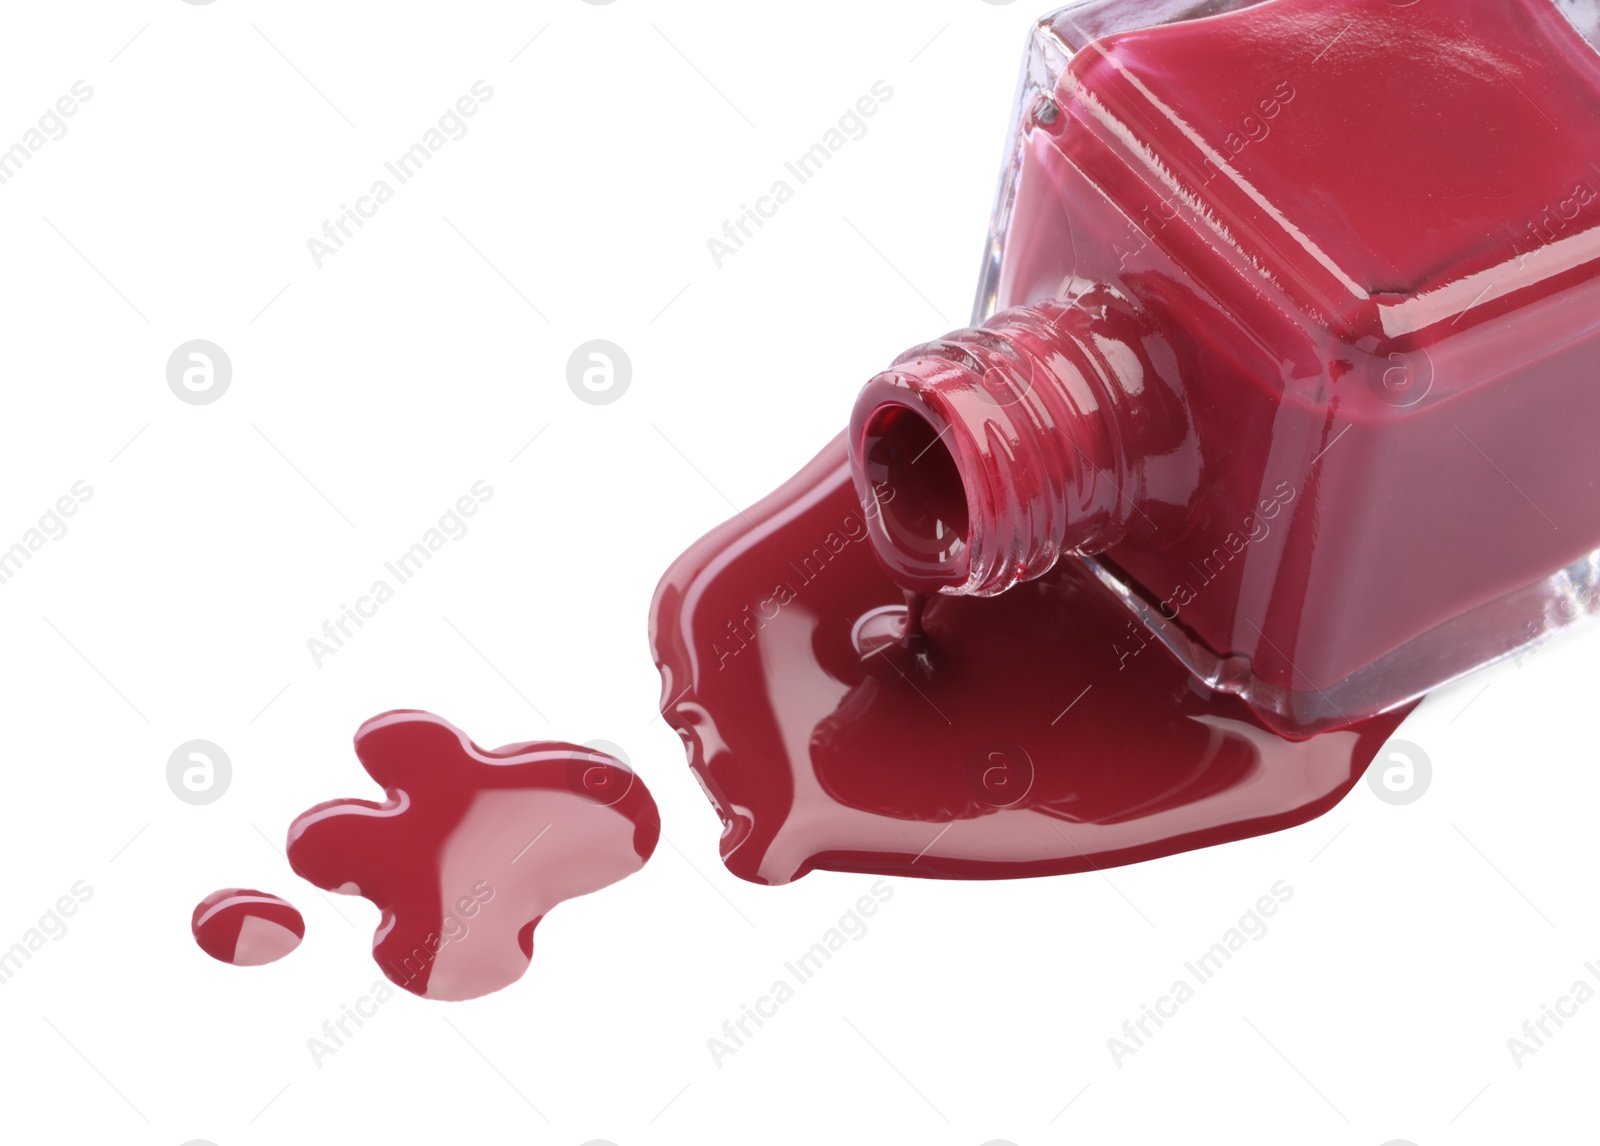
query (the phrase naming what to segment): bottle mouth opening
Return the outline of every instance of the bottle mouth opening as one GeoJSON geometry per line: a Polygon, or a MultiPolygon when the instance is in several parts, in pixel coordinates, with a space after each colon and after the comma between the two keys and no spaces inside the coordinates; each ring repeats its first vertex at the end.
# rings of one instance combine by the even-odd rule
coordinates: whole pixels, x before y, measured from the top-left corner
{"type": "Polygon", "coordinates": [[[933,591],[965,582],[969,564],[968,543],[971,525],[967,493],[956,459],[947,443],[949,424],[938,425],[922,410],[891,402],[873,409],[863,425],[857,445],[863,474],[875,493],[868,515],[869,531],[882,560],[899,583],[911,590],[933,591]]]}

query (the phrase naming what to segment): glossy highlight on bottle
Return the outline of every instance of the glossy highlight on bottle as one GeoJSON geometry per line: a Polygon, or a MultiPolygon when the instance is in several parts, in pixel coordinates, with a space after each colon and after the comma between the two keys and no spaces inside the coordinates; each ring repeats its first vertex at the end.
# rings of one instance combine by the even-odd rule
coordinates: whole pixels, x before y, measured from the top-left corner
{"type": "Polygon", "coordinates": [[[722,858],[734,875],[763,884],[783,884],[816,869],[944,878],[983,879],[1071,873],[1130,863],[1291,827],[1326,812],[1350,790],[1409,708],[1296,742],[1276,736],[1237,698],[1197,681],[1081,563],[1069,562],[994,598],[934,596],[912,602],[880,566],[868,538],[867,518],[892,509],[895,492],[885,487],[866,508],[856,496],[842,434],[785,486],[702,539],[676,562],[659,585],[652,611],[652,644],[663,682],[663,713],[687,744],[690,765],[723,819],[722,858]]]}
{"type": "Polygon", "coordinates": [[[386,800],[340,799],[320,804],[299,815],[289,828],[287,854],[295,872],[325,890],[364,897],[382,910],[372,954],[389,981],[424,998],[462,1001],[513,984],[529,966],[536,924],[559,902],[600,889],[637,871],[652,854],[660,834],[659,812],[642,779],[613,756],[564,742],[520,742],[492,750],[479,749],[460,729],[429,713],[401,709],[370,719],[355,734],[355,752],[366,772],[385,790],[386,800]]]}
{"type": "Polygon", "coordinates": [[[305,934],[304,920],[299,910],[281,897],[252,889],[229,888],[210,893],[195,907],[191,921],[192,934],[200,948],[214,959],[240,967],[265,965],[277,961],[297,949],[305,934]]]}

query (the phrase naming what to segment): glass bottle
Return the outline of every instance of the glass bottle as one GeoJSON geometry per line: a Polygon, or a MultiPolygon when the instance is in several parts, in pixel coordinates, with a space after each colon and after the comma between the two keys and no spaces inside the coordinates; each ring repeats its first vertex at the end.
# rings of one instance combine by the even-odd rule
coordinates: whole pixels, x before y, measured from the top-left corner
{"type": "Polygon", "coordinates": [[[1278,732],[1297,738],[1383,712],[1600,611],[1600,0],[1082,0],[1039,21],[1031,36],[972,326],[907,352],[865,386],[851,419],[849,446],[859,494],[895,490],[867,520],[884,566],[909,590],[993,596],[1066,560],[1083,560],[1199,678],[1242,697],[1278,732]]]}

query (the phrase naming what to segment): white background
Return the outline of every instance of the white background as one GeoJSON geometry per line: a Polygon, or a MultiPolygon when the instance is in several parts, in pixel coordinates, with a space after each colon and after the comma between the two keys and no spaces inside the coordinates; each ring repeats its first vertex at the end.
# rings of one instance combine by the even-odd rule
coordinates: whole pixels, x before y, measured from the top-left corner
{"type": "Polygon", "coordinates": [[[714,1065],[705,1040],[762,993],[873,881],[825,872],[776,890],[734,880],[717,861],[718,824],[660,718],[645,615],[657,576],[699,534],[781,482],[842,425],[857,386],[903,348],[965,322],[1031,5],[957,0],[888,4],[281,3],[126,1],[7,7],[0,21],[0,148],[12,144],[80,78],[95,94],[0,192],[5,412],[0,424],[0,547],[10,546],[78,479],[95,495],[0,592],[5,798],[0,804],[0,947],[10,946],[78,879],[94,898],[0,990],[0,1082],[8,1140],[152,1143],[517,1142],[1012,1142],[1489,1143],[1576,1140],[1591,1114],[1600,1000],[1517,1068],[1505,1042],[1600,960],[1595,874],[1597,632],[1577,635],[1431,697],[1400,732],[1433,759],[1434,783],[1416,804],[1391,808],[1363,785],[1327,817],[1286,833],[1098,875],[998,884],[893,883],[893,898],[854,942],[734,1056],[714,1065]],[[399,996],[318,1068],[305,1043],[378,978],[366,948],[377,913],[365,900],[330,903],[291,874],[276,848],[295,813],[332,796],[377,796],[348,747],[362,719],[398,705],[436,710],[485,745],[542,737],[617,741],[656,794],[668,838],[642,874],[551,914],[526,978],[499,994],[458,1006],[399,996]],[[302,950],[268,969],[236,970],[205,958],[187,933],[194,902],[225,885],[285,893],[308,918],[302,950]],[[496,493],[456,541],[320,669],[304,644],[479,478],[496,493]],[[469,127],[319,271],[304,244],[480,78],[495,89],[469,127]],[[1120,1068],[1105,1044],[1278,879],[1295,890],[1270,927],[1120,1068]],[[704,244],[880,79],[895,95],[837,158],[720,270],[704,244]],[[631,388],[615,405],[586,406],[566,386],[567,355],[592,337],[620,343],[635,367],[631,388]],[[180,803],[164,778],[172,748],[195,737],[217,741],[233,759],[233,786],[208,807],[180,803]],[[168,354],[193,337],[218,342],[233,360],[232,388],[214,405],[186,406],[166,386],[168,354]]]}

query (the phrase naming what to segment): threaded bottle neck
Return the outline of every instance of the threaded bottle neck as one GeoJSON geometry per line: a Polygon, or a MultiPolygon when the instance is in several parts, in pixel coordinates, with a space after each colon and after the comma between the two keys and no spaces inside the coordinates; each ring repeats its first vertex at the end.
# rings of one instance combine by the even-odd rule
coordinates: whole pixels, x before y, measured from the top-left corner
{"type": "Polygon", "coordinates": [[[1139,319],[1126,300],[1102,286],[1070,300],[1054,300],[1001,312],[980,327],[964,329],[909,351],[865,386],[854,408],[848,439],[856,484],[868,510],[869,533],[884,565],[901,585],[911,590],[989,596],[1047,572],[1063,554],[1101,552],[1119,539],[1137,510],[1137,468],[1127,454],[1125,424],[1145,383],[1146,363],[1138,345],[1139,319]]]}

